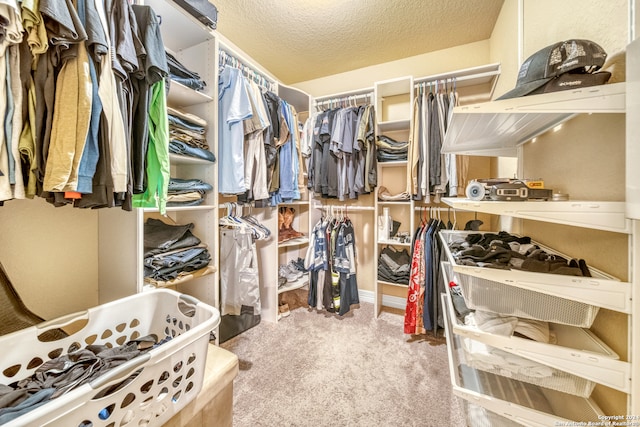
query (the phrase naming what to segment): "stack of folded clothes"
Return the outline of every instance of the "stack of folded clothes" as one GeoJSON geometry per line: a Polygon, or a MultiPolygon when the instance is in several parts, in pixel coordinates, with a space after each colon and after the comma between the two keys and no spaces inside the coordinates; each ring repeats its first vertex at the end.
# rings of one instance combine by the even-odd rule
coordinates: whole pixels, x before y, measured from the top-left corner
{"type": "Polygon", "coordinates": [[[201,240],[192,234],[193,223],[182,225],[171,225],[150,217],[144,224],[144,271],[145,281],[152,283],[170,281],[204,268],[210,263],[211,258],[206,245],[201,243],[201,240]]]}
{"type": "Polygon", "coordinates": [[[377,158],[378,162],[406,161],[408,157],[408,150],[409,142],[399,142],[385,135],[378,135],[376,143],[377,149],[377,158]]]}
{"type": "Polygon", "coordinates": [[[170,53],[165,52],[171,80],[198,91],[202,90],[207,84],[202,80],[198,74],[188,69],[170,53]]]}
{"type": "Polygon", "coordinates": [[[409,285],[410,267],[411,258],[407,250],[398,251],[391,247],[386,247],[382,249],[379,257],[378,268],[378,279],[381,280],[392,283],[409,285]]]}
{"type": "Polygon", "coordinates": [[[168,189],[167,206],[195,206],[200,205],[204,201],[206,192],[212,191],[213,187],[209,184],[198,179],[186,179],[170,178],[168,189]]]}
{"type": "Polygon", "coordinates": [[[565,275],[591,277],[589,269],[584,259],[567,259],[556,254],[549,253],[532,243],[530,237],[518,237],[503,231],[496,233],[470,233],[466,237],[448,244],[458,265],[476,266],[501,269],[515,269],[533,272],[540,272],[565,275]]]}
{"type": "Polygon", "coordinates": [[[172,153],[194,157],[213,162],[215,161],[215,157],[209,149],[205,136],[206,121],[192,114],[187,113],[168,107],[169,137],[169,151],[172,153]]]}

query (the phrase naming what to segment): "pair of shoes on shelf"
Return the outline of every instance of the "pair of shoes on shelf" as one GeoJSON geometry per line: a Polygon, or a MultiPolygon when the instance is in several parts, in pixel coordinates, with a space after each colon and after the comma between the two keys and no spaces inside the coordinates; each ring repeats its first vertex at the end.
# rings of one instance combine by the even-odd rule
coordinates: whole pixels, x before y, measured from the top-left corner
{"type": "Polygon", "coordinates": [[[305,235],[293,229],[292,224],[294,219],[295,213],[295,209],[291,207],[280,207],[278,214],[278,222],[279,226],[278,235],[278,241],[279,243],[300,237],[305,235]]]}
{"type": "Polygon", "coordinates": [[[289,264],[285,265],[280,265],[278,270],[279,280],[280,282],[280,278],[286,279],[286,282],[293,282],[297,280],[302,277],[303,273],[296,270],[291,269],[289,264]]]}
{"type": "Polygon", "coordinates": [[[297,260],[294,260],[290,261],[290,265],[291,264],[299,271],[303,272],[307,272],[307,270],[304,265],[304,259],[300,257],[298,257],[297,260]]]}
{"type": "Polygon", "coordinates": [[[287,317],[291,314],[290,313],[289,307],[287,303],[282,303],[284,304],[280,304],[278,308],[278,319],[285,317],[287,317]]]}

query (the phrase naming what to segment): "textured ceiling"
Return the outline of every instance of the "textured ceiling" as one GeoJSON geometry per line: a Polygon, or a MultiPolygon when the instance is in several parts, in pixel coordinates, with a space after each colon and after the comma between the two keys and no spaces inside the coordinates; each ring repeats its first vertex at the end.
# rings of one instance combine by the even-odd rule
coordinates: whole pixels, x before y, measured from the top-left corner
{"type": "Polygon", "coordinates": [[[286,84],[290,84],[477,41],[489,38],[504,0],[210,0],[218,7],[218,31],[286,84]]]}

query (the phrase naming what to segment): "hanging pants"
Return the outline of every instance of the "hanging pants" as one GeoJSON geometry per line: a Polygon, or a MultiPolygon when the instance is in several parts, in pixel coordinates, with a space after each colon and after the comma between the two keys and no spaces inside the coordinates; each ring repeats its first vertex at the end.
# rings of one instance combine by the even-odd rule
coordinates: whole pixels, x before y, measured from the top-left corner
{"type": "Polygon", "coordinates": [[[257,325],[260,321],[260,293],[258,272],[257,253],[254,241],[250,232],[238,229],[221,230],[220,241],[221,314],[222,314],[220,329],[220,342],[223,342],[257,325]]]}

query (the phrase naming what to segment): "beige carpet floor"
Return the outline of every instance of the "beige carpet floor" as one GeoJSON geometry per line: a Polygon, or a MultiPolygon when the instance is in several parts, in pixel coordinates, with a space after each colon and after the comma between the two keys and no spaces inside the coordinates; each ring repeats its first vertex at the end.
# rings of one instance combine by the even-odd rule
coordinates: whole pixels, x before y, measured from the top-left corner
{"type": "Polygon", "coordinates": [[[240,356],[240,372],[234,383],[234,426],[409,426],[432,427],[464,426],[461,404],[451,391],[446,346],[442,337],[403,335],[403,315],[386,311],[376,320],[372,303],[363,303],[343,317],[309,310],[301,305],[305,294],[298,294],[288,300],[294,308],[290,315],[276,324],[265,322],[220,345],[240,356]]]}

